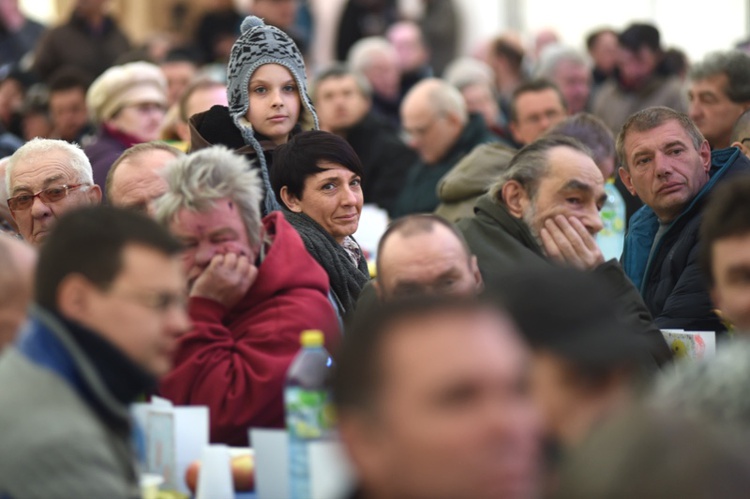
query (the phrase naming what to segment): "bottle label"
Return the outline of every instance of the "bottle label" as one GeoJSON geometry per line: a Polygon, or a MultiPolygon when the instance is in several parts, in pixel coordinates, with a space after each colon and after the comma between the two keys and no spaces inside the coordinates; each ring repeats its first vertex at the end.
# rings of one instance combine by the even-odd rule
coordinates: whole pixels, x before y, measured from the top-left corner
{"type": "Polygon", "coordinates": [[[333,410],[329,394],[326,390],[306,390],[297,386],[285,388],[285,400],[287,427],[291,438],[308,439],[317,439],[327,437],[334,425],[333,410]]]}

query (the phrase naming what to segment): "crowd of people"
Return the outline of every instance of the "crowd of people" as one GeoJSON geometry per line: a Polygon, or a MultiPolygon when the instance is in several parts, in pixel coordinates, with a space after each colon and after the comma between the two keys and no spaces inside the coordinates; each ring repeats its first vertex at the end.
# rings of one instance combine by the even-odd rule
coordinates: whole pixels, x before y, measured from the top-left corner
{"type": "Polygon", "coordinates": [[[303,330],[320,329],[337,365],[331,382],[339,436],[357,475],[352,497],[456,498],[630,497],[741,498],[750,490],[750,399],[745,393],[750,371],[750,164],[750,54],[727,46],[690,65],[678,50],[665,50],[656,25],[642,23],[585,33],[586,53],[560,43],[553,31],[540,33],[532,50],[513,32],[501,33],[472,56],[456,54],[457,22],[451,0],[424,0],[422,19],[407,19],[390,0],[345,2],[338,34],[336,64],[311,71],[307,52],[316,30],[307,3],[297,0],[255,0],[248,16],[223,1],[203,17],[190,44],[134,49],[102,1],[78,0],[69,20],[49,29],[23,17],[14,0],[3,0],[0,39],[0,246],[0,497],[139,497],[137,435],[128,404],[155,394],[178,404],[208,406],[211,442],[247,447],[249,427],[284,427],[283,385],[303,330]],[[663,336],[662,330],[714,331],[718,354],[701,359],[678,359],[663,336]],[[362,248],[355,238],[365,202],[384,210],[392,220],[374,248],[362,248]]]}

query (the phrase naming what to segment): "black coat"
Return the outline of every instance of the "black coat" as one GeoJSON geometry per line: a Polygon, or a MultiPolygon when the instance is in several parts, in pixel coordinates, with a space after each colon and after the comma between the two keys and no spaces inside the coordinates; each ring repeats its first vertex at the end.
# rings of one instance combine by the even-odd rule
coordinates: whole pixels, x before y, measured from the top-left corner
{"type": "Polygon", "coordinates": [[[408,169],[417,159],[417,154],[400,139],[396,130],[374,113],[370,112],[358,123],[346,132],[346,139],[360,158],[363,165],[364,175],[362,184],[365,203],[374,203],[386,210],[390,210],[401,190],[408,169]]]}

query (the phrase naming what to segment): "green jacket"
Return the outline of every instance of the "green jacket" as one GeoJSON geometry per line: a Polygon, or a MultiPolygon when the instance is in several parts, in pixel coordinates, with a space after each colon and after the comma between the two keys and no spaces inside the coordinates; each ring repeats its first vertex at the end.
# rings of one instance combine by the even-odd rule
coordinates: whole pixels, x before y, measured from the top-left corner
{"type": "Polygon", "coordinates": [[[440,161],[434,164],[427,164],[420,160],[410,167],[400,194],[393,206],[389,215],[394,218],[414,213],[434,212],[440,201],[437,194],[437,185],[441,178],[449,171],[467,154],[476,146],[480,144],[498,140],[485,125],[481,115],[470,115],[470,118],[456,142],[440,161]]]}
{"type": "Polygon", "coordinates": [[[453,222],[463,218],[474,216],[474,206],[478,199],[490,189],[499,174],[506,169],[516,151],[507,145],[498,142],[482,144],[476,147],[443,177],[438,183],[437,192],[441,203],[435,211],[435,213],[453,222]]]}

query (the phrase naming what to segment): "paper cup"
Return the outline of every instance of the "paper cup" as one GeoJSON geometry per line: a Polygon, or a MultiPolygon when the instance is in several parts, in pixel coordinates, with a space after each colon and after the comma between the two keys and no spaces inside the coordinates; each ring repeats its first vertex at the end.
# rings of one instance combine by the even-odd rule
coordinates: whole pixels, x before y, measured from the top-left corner
{"type": "Polygon", "coordinates": [[[225,445],[211,445],[204,448],[201,461],[201,467],[198,479],[196,499],[234,499],[234,492],[232,476],[230,465],[230,459],[229,448],[225,445]]]}

